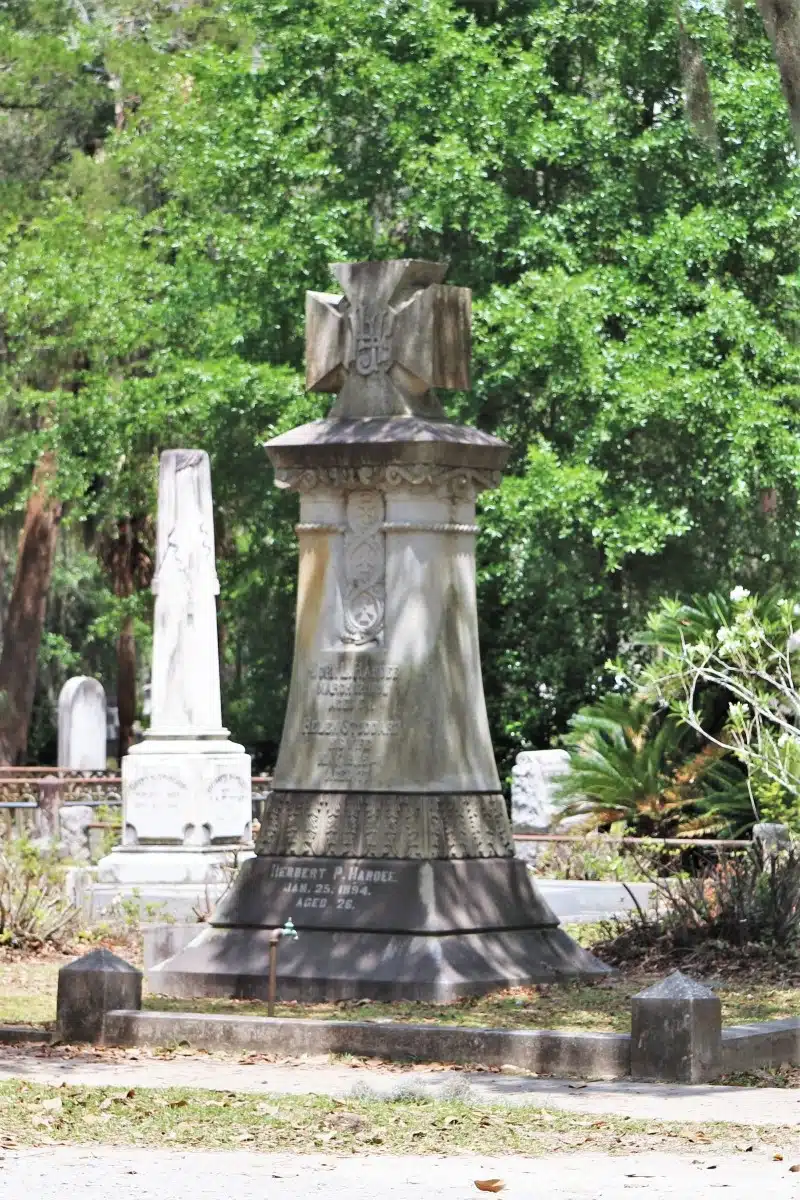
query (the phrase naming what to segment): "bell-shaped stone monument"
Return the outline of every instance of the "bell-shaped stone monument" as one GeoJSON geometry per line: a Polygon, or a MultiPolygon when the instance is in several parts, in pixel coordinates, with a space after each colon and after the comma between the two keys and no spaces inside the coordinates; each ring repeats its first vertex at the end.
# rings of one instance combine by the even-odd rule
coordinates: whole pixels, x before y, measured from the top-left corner
{"type": "Polygon", "coordinates": [[[300,496],[298,593],[293,671],[283,737],[256,851],[200,937],[152,973],[151,986],[166,994],[264,995],[269,932],[291,917],[301,936],[280,949],[280,994],[296,998],[401,997],[441,1000],[515,984],[605,973],[605,968],[564,933],[514,853],[512,833],[492,751],[481,679],[475,588],[475,494],[498,484],[510,448],[492,435],[448,422],[432,388],[469,388],[470,291],[443,285],[444,265],[405,260],[332,266],[344,295],[307,295],[307,385],[338,394],[331,416],[275,438],[266,446],[279,484],[300,496]]]}
{"type": "Polygon", "coordinates": [[[123,843],[98,865],[99,882],[135,885],[199,885],[219,883],[221,869],[251,841],[251,759],[222,726],[216,607],[219,586],[216,572],[209,459],[205,451],[176,449],[163,452],[160,461],[156,569],[152,586],[155,598],[152,662],[151,725],[142,742],[132,747],[122,764],[123,843]]]}

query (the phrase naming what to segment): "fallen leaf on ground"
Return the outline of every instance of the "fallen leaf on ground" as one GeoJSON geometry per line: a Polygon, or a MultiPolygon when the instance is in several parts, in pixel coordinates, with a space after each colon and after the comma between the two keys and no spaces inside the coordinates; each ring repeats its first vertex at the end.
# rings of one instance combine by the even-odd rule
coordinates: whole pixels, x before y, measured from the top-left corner
{"type": "Polygon", "coordinates": [[[800,1164],[793,1164],[789,1169],[789,1173],[800,1173],[800,1164]]]}
{"type": "Polygon", "coordinates": [[[570,1090],[581,1090],[587,1088],[587,1083],[583,1082],[573,1082],[568,1085],[570,1090]]]}
{"type": "Polygon", "coordinates": [[[498,1193],[506,1187],[504,1180],[495,1178],[486,1180],[475,1180],[474,1182],[477,1189],[484,1192],[498,1193]]]}
{"type": "Polygon", "coordinates": [[[776,1153],[773,1157],[773,1161],[783,1162],[783,1155],[779,1153],[776,1153]]]}

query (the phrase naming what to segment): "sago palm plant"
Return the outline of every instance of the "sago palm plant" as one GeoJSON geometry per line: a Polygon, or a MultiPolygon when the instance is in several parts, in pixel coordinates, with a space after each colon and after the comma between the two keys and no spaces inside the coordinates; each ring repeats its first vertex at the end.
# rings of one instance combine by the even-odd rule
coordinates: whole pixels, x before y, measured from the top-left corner
{"type": "Polygon", "coordinates": [[[560,783],[559,794],[565,816],[582,815],[587,830],[622,822],[632,835],[664,837],[729,831],[731,809],[747,812],[747,791],[740,771],[723,759],[723,752],[710,745],[697,750],[693,733],[670,714],[630,696],[613,693],[580,710],[570,721],[570,729],[564,740],[571,757],[571,768],[560,783]]]}

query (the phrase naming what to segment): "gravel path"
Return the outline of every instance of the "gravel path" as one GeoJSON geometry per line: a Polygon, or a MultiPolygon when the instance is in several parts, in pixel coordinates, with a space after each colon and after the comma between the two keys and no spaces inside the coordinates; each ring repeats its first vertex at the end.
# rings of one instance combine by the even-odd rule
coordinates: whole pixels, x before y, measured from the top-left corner
{"type": "Polygon", "coordinates": [[[0,1157],[0,1194],[4,1200],[28,1200],[32,1197],[77,1197],[84,1200],[166,1200],[229,1200],[233,1196],[283,1200],[439,1200],[468,1200],[484,1195],[473,1186],[476,1179],[500,1177],[507,1183],[502,1195],[527,1200],[618,1200],[622,1192],[651,1200],[669,1200],[689,1196],[702,1200],[711,1200],[724,1188],[726,1200],[779,1200],[798,1197],[798,1176],[764,1154],[693,1158],[658,1154],[612,1157],[592,1154],[562,1155],[538,1159],[515,1157],[493,1159],[463,1156],[444,1158],[357,1156],[342,1159],[235,1152],[154,1151],[122,1148],[50,1148],[6,1153],[0,1157]]]}
{"type": "Polygon", "coordinates": [[[611,1114],[657,1120],[692,1121],[720,1121],[765,1125],[798,1125],[800,1121],[800,1090],[788,1089],[644,1084],[627,1081],[601,1082],[577,1085],[573,1082],[505,1074],[418,1070],[387,1070],[331,1064],[325,1060],[279,1065],[257,1061],[247,1064],[195,1055],[162,1060],[140,1053],[117,1052],[117,1057],[106,1060],[90,1051],[71,1057],[61,1057],[54,1051],[45,1056],[28,1048],[0,1048],[0,1080],[19,1078],[41,1083],[116,1087],[187,1087],[252,1093],[323,1094],[341,1097],[368,1090],[376,1095],[393,1095],[410,1087],[431,1097],[452,1096],[477,1103],[530,1104],[579,1113],[611,1114]]]}

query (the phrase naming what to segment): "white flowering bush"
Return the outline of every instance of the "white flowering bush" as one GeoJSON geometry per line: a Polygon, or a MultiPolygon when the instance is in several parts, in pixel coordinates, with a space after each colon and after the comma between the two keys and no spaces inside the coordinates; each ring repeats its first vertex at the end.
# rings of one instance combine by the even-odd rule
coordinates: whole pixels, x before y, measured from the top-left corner
{"type": "Polygon", "coordinates": [[[665,600],[650,617],[643,641],[659,648],[653,659],[640,673],[636,681],[639,694],[656,702],[667,703],[678,716],[710,743],[731,752],[745,768],[754,815],[759,819],[780,819],[800,829],[800,634],[797,623],[800,606],[787,598],[757,597],[739,585],[726,597],[695,598],[689,606],[665,600]]]}

